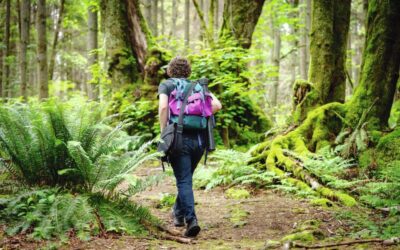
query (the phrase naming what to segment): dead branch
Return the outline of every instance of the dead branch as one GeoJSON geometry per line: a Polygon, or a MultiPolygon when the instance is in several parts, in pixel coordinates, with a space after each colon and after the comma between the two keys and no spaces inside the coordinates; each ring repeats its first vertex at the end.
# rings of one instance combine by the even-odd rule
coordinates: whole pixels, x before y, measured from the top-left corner
{"type": "Polygon", "coordinates": [[[194,239],[181,237],[169,235],[165,235],[163,236],[162,237],[167,240],[172,240],[180,243],[187,244],[192,244],[194,239]]]}

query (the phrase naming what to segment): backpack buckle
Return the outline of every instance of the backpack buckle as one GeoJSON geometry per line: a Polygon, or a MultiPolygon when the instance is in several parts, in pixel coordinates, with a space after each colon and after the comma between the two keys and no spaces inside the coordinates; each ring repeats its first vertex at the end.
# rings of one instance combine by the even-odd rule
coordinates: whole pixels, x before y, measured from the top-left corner
{"type": "Polygon", "coordinates": [[[183,125],[178,124],[177,127],[177,132],[179,133],[183,133],[183,125]]]}

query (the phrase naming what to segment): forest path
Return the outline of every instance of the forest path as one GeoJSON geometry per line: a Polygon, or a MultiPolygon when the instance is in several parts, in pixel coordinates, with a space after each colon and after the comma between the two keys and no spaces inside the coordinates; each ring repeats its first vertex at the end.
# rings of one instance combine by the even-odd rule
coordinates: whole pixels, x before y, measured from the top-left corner
{"type": "MultiPolygon", "coordinates": [[[[307,225],[317,223],[316,232],[326,239],[349,230],[349,225],[345,221],[341,221],[335,218],[335,211],[312,206],[306,201],[276,190],[254,190],[250,198],[236,200],[226,198],[223,188],[218,187],[208,191],[202,190],[195,190],[196,212],[202,230],[193,244],[183,244],[172,241],[147,238],[137,238],[125,236],[107,239],[99,238],[76,247],[80,249],[265,249],[266,240],[279,240],[286,235],[306,229],[307,225]]],[[[163,194],[176,194],[175,180],[173,176],[167,176],[164,180],[150,189],[137,195],[133,200],[148,207],[152,213],[163,221],[167,227],[184,232],[184,228],[173,227],[171,215],[171,207],[160,208],[160,201],[163,194]]],[[[142,176],[153,175],[162,171],[159,166],[142,168],[137,175],[142,176]]],[[[359,246],[337,248],[333,249],[381,249],[380,245],[365,245],[361,248],[359,246]]]]}

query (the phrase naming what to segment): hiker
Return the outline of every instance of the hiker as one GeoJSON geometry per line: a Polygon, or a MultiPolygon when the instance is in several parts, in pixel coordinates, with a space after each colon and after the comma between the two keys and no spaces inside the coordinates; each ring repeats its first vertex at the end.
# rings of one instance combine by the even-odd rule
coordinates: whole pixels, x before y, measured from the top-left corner
{"type": "Polygon", "coordinates": [[[213,94],[204,91],[204,87],[198,83],[187,80],[191,74],[191,67],[189,61],[183,57],[174,57],[167,66],[167,73],[170,78],[159,85],[158,93],[159,97],[159,115],[161,132],[166,128],[168,124],[179,122],[180,107],[184,106],[185,113],[183,115],[185,122],[183,122],[182,143],[178,153],[172,153],[168,155],[168,159],[171,164],[175,176],[178,193],[172,212],[173,219],[175,227],[183,227],[186,221],[187,227],[184,235],[187,237],[195,237],[200,231],[194,207],[194,196],[192,186],[192,178],[194,170],[202,157],[206,148],[207,138],[207,131],[206,127],[207,121],[213,114],[222,108],[220,101],[213,94]],[[184,104],[184,97],[191,101],[184,104]],[[196,100],[196,96],[201,98],[196,100]]]}

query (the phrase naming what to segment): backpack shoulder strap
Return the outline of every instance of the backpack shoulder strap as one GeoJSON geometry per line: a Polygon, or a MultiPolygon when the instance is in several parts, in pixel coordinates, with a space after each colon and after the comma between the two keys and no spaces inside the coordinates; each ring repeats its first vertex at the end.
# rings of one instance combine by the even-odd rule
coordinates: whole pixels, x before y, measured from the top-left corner
{"type": "Polygon", "coordinates": [[[192,83],[189,89],[185,94],[184,99],[180,110],[179,119],[178,117],[177,131],[178,133],[182,133],[183,131],[183,116],[186,106],[189,95],[193,90],[196,84],[192,83]]]}

